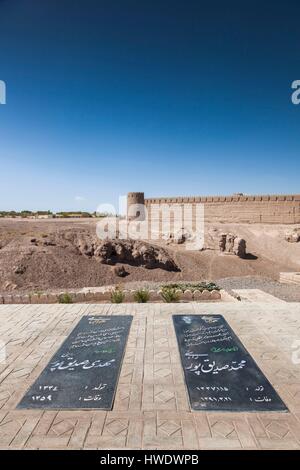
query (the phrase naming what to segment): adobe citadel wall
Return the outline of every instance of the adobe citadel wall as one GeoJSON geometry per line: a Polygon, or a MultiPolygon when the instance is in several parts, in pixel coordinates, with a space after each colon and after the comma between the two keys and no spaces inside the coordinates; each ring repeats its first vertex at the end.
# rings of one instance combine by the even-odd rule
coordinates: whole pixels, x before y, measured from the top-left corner
{"type": "Polygon", "coordinates": [[[152,204],[167,204],[171,207],[175,204],[190,204],[203,203],[204,207],[205,221],[209,222],[238,223],[257,223],[280,224],[296,224],[300,223],[300,194],[294,195],[254,195],[210,196],[202,197],[194,196],[190,197],[152,198],[144,198],[144,193],[128,193],[128,207],[132,204],[144,202],[151,219],[151,212],[150,208],[152,204]]]}

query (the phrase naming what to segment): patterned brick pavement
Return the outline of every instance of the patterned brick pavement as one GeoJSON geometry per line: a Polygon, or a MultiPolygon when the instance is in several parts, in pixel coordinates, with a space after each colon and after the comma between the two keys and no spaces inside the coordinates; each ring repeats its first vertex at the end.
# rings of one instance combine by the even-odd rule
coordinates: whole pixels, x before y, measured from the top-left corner
{"type": "Polygon", "coordinates": [[[0,340],[6,342],[7,358],[5,363],[0,364],[0,448],[7,449],[76,449],[80,448],[95,449],[161,449],[300,449],[300,364],[294,365],[291,360],[293,340],[300,339],[300,304],[276,303],[220,303],[210,304],[196,303],[174,304],[125,304],[117,305],[105,304],[41,305],[0,305],[0,340]],[[289,407],[290,413],[236,413],[190,412],[172,320],[172,313],[218,313],[224,316],[289,407]],[[16,410],[17,403],[82,316],[88,314],[98,315],[133,314],[134,318],[125,354],[113,410],[109,412],[89,410],[48,411],[32,410],[16,410]]]}

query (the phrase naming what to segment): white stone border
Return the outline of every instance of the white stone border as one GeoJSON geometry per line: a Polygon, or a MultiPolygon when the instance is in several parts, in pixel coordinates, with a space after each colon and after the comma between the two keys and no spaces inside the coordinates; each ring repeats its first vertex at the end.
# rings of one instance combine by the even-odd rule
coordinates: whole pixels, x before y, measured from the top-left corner
{"type": "MultiPolygon", "coordinates": [[[[0,304],[48,304],[59,303],[59,297],[64,294],[68,294],[72,299],[72,303],[81,303],[94,301],[99,302],[106,302],[110,303],[111,299],[111,290],[96,292],[89,291],[85,292],[66,291],[68,290],[57,293],[25,294],[9,294],[0,296],[0,304]]],[[[216,290],[211,291],[204,289],[203,291],[197,290],[194,291],[188,290],[183,291],[179,289],[177,291],[180,295],[180,301],[195,301],[199,302],[204,301],[219,301],[223,299],[222,291],[216,290]]],[[[149,302],[163,302],[161,295],[162,290],[149,290],[150,297],[149,302]]],[[[122,289],[125,295],[124,302],[136,303],[134,300],[134,294],[141,289],[131,290],[122,289]]]]}

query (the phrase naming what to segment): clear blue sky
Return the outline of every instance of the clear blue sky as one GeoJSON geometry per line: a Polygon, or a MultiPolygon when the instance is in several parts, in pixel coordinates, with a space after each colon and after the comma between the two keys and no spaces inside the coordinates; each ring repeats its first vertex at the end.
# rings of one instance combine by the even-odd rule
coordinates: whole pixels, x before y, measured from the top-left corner
{"type": "Polygon", "coordinates": [[[257,193],[300,193],[300,107],[291,103],[291,82],[300,78],[300,1],[201,1],[135,0],[0,0],[0,78],[7,84],[7,104],[0,107],[0,209],[94,210],[99,203],[116,202],[119,195],[131,191],[144,190],[147,196],[204,195],[230,194],[234,192],[257,193]]]}

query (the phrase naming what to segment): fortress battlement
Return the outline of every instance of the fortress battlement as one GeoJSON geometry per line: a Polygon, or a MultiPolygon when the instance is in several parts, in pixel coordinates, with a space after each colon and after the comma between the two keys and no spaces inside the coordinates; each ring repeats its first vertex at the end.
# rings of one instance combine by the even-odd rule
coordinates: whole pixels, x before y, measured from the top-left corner
{"type": "Polygon", "coordinates": [[[192,204],[203,203],[204,207],[205,221],[209,222],[232,223],[259,223],[282,224],[296,224],[300,223],[300,194],[284,195],[254,195],[236,194],[225,196],[189,196],[167,197],[145,198],[143,192],[133,193],[135,192],[128,193],[127,210],[133,205],[138,204],[144,204],[148,212],[149,218],[151,218],[151,205],[169,205],[171,210],[172,205],[185,204],[192,204]]]}

